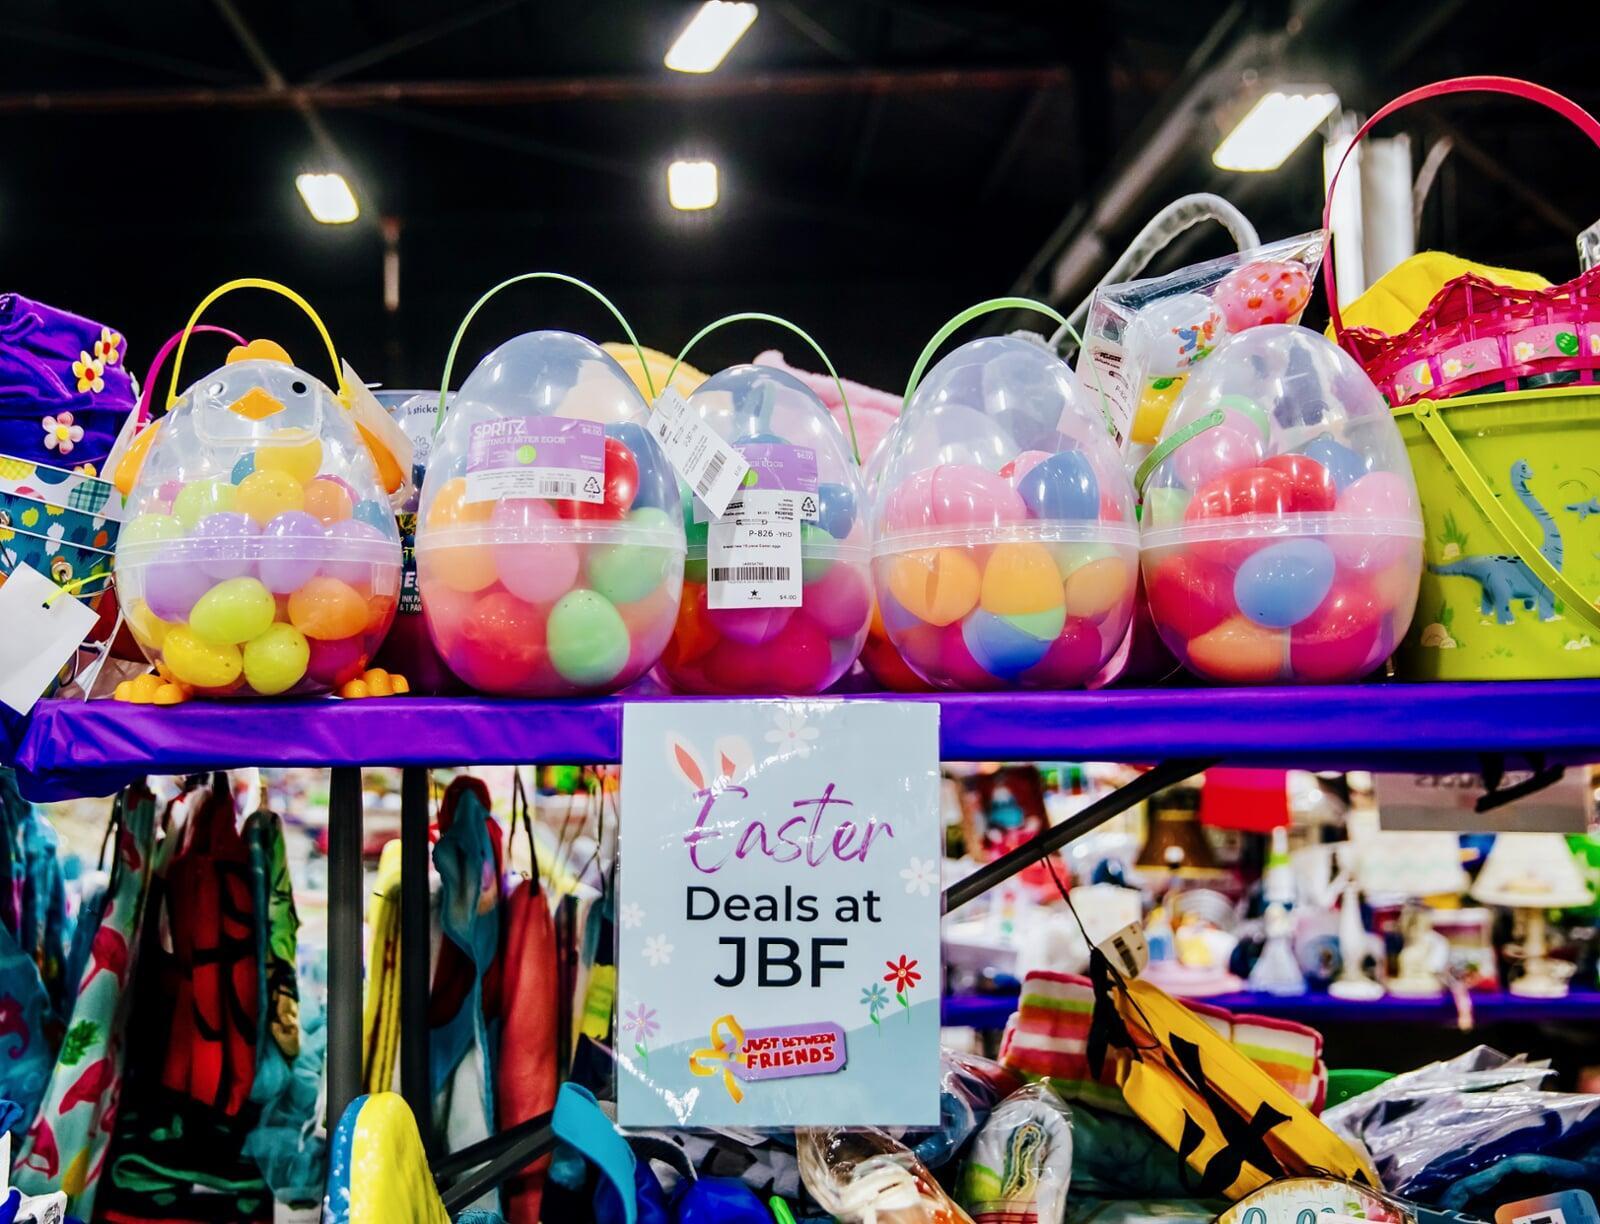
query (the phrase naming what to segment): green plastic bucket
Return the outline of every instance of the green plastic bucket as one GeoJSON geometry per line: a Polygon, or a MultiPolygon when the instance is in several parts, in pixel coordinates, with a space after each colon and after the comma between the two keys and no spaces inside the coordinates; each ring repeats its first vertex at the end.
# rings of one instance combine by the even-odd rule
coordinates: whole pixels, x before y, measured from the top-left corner
{"type": "Polygon", "coordinates": [[[1393,1072],[1363,1069],[1330,1069],[1328,1073],[1326,1106],[1331,1108],[1380,1085],[1395,1076],[1393,1072]]]}
{"type": "Polygon", "coordinates": [[[1414,468],[1425,526],[1424,568],[1415,618],[1395,660],[1398,674],[1419,680],[1495,680],[1600,677],[1600,538],[1600,387],[1558,387],[1416,403],[1394,410],[1414,468]]]}

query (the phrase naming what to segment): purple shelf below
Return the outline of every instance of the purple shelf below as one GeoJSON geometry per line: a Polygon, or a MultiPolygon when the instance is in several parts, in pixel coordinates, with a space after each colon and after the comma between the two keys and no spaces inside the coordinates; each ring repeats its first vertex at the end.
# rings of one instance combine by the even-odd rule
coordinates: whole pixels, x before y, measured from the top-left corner
{"type": "MultiPolygon", "coordinates": [[[[1505,754],[1514,766],[1539,753],[1551,764],[1600,760],[1600,680],[1466,684],[1373,684],[1330,687],[1114,689],[1090,693],[947,694],[903,699],[937,701],[941,707],[941,756],[947,760],[1089,760],[1147,762],[1175,758],[1217,758],[1235,764],[1415,771],[1476,769],[1481,753],[1505,754]]],[[[460,697],[190,703],[172,708],[115,703],[42,701],[27,719],[0,719],[0,761],[16,764],[26,794],[40,800],[109,793],[136,775],[248,766],[427,765],[615,762],[620,752],[622,712],[627,701],[682,700],[649,693],[582,700],[539,701],[460,697]]],[[[897,699],[897,694],[844,695],[843,700],[897,699]]]]}
{"type": "MultiPolygon", "coordinates": [[[[1340,1000],[1321,993],[1287,997],[1249,992],[1217,995],[1198,1001],[1232,1010],[1302,1022],[1314,1027],[1342,1024],[1392,1023],[1454,1026],[1458,1017],[1449,997],[1427,1000],[1388,997],[1372,1002],[1340,1000]]],[[[1500,1023],[1600,1022],[1600,991],[1576,991],[1561,999],[1524,998],[1505,992],[1472,994],[1475,1028],[1500,1023]]],[[[948,995],[942,1001],[942,1022],[945,1026],[1000,1030],[1016,1007],[1017,995],[1002,995],[948,995]]]]}

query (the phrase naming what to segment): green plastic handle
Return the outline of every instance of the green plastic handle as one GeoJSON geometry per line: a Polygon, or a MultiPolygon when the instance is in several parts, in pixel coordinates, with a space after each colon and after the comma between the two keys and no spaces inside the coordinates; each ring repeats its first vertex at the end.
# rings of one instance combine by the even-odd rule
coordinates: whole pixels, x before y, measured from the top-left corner
{"type": "Polygon", "coordinates": [[[853,455],[858,466],[862,463],[853,417],[842,382],[829,358],[815,339],[797,325],[782,317],[760,312],[742,312],[725,316],[705,326],[684,345],[670,369],[666,382],[669,388],[679,367],[693,346],[710,333],[730,323],[745,321],[767,322],[786,328],[807,343],[819,357],[835,383],[846,415],[853,455]]]}
{"type": "Polygon", "coordinates": [[[1423,399],[1407,407],[1441,452],[1461,485],[1480,511],[1518,556],[1567,608],[1591,629],[1600,632],[1600,610],[1545,557],[1539,546],[1509,513],[1447,423],[1435,402],[1423,399]]]}
{"type": "Polygon", "coordinates": [[[1134,481],[1135,490],[1142,494],[1144,485],[1155,468],[1180,447],[1197,436],[1223,423],[1225,415],[1221,409],[1214,409],[1195,420],[1157,445],[1140,465],[1135,474],[1134,481]]]}
{"type": "Polygon", "coordinates": [[[436,435],[442,426],[453,368],[460,344],[470,324],[484,305],[502,290],[521,282],[539,279],[556,280],[576,286],[588,292],[605,306],[620,325],[639,358],[646,383],[654,400],[655,389],[643,351],[631,327],[620,311],[605,295],[588,283],[569,275],[557,272],[540,271],[521,274],[503,281],[483,294],[468,312],[458,327],[449,349],[443,375],[434,431],[436,435]]]}
{"type": "MultiPolygon", "coordinates": [[[[962,326],[982,316],[1002,310],[1021,309],[1041,313],[1065,329],[1082,350],[1083,344],[1081,336],[1065,317],[1048,304],[1024,297],[999,297],[980,302],[958,313],[939,329],[925,347],[915,363],[904,394],[902,409],[909,403],[935,353],[962,326]]],[[[1115,433],[1110,416],[1105,405],[1106,399],[1098,370],[1091,364],[1096,390],[1099,394],[1101,410],[1109,431],[1115,433]]]]}

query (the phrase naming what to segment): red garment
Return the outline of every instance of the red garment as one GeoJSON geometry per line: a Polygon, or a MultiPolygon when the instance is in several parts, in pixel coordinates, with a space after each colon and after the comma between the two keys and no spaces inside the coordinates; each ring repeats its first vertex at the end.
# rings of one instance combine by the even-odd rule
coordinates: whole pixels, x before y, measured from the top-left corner
{"type": "MultiPolygon", "coordinates": [[[[517,886],[506,901],[499,964],[502,970],[501,1033],[494,1094],[498,1129],[503,1131],[553,1108],[559,1084],[557,1067],[558,979],[554,925],[546,897],[535,878],[517,886]]],[[[503,1194],[509,1224],[538,1224],[542,1191],[550,1157],[546,1157],[504,1183],[503,1194]]]]}
{"type": "Polygon", "coordinates": [[[254,905],[249,852],[237,830],[232,799],[227,789],[219,789],[195,812],[185,833],[185,844],[168,871],[167,914],[173,949],[171,1033],[162,1070],[162,1084],[230,1117],[240,1114],[253,1085],[258,1008],[258,989],[254,905]]]}
{"type": "MultiPolygon", "coordinates": [[[[430,993],[428,1019],[430,1028],[442,1027],[456,1016],[477,978],[477,969],[464,952],[448,938],[441,943],[430,993]]],[[[438,833],[447,830],[453,821],[456,805],[465,791],[473,791],[487,813],[492,811],[491,797],[486,784],[479,778],[463,775],[453,780],[445,790],[436,827],[438,833]]],[[[503,871],[503,848],[499,824],[492,819],[487,822],[497,880],[503,871]]],[[[488,997],[499,994],[495,971],[492,967],[485,979],[486,1016],[496,1014],[487,1004],[488,997]]],[[[437,842],[437,833],[430,840],[437,842]]]]}

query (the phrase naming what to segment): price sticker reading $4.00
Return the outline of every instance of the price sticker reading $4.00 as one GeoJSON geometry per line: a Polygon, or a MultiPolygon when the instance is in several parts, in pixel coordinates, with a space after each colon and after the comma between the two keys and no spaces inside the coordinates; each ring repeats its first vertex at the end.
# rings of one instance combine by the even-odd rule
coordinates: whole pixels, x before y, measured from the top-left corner
{"type": "Polygon", "coordinates": [[[723,517],[707,524],[707,607],[714,610],[772,607],[800,607],[802,599],[799,493],[787,490],[746,488],[731,505],[723,517]]]}

